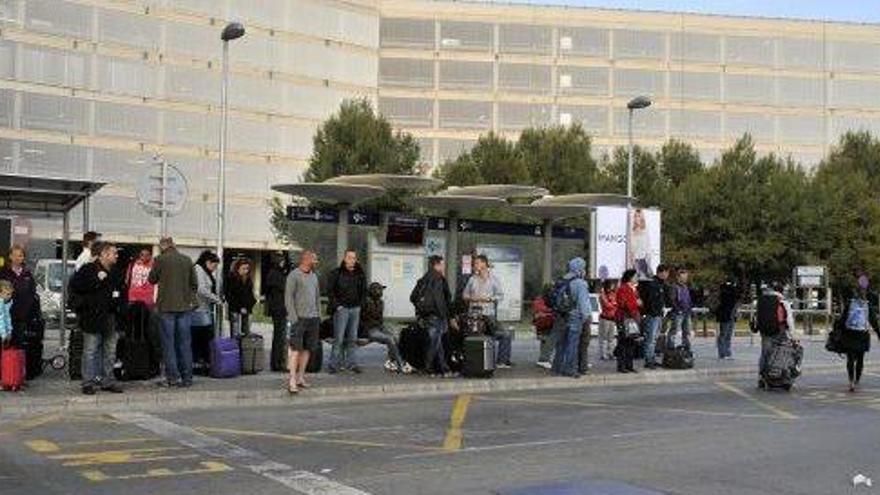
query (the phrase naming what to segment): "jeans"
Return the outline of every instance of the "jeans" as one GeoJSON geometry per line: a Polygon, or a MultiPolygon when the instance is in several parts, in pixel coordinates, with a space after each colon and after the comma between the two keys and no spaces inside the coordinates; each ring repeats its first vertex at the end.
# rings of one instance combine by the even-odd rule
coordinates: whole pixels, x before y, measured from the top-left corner
{"type": "Polygon", "coordinates": [[[588,351],[590,342],[592,337],[591,334],[591,324],[588,322],[584,324],[578,343],[578,352],[577,356],[578,368],[578,373],[585,374],[589,372],[589,364],[588,351]]]}
{"type": "Polygon", "coordinates": [[[719,333],[717,339],[718,358],[721,359],[728,357],[732,357],[732,341],[735,325],[734,321],[719,322],[719,333]]]}
{"type": "Polygon", "coordinates": [[[396,363],[399,369],[403,369],[403,361],[400,354],[397,342],[393,335],[383,327],[377,327],[369,330],[368,329],[367,336],[370,342],[374,342],[382,344],[386,346],[388,359],[396,363]]]}
{"type": "Polygon", "coordinates": [[[660,332],[663,318],[656,316],[646,317],[644,327],[646,332],[644,346],[645,361],[646,365],[653,364],[655,363],[655,352],[656,342],[660,332]]]}
{"type": "Polygon", "coordinates": [[[83,333],[82,383],[83,386],[100,382],[102,386],[106,386],[114,382],[113,367],[115,363],[115,357],[118,334],[113,330],[106,333],[83,333]]]}
{"type": "Polygon", "coordinates": [[[511,364],[512,344],[513,336],[509,329],[505,328],[497,322],[494,318],[489,318],[489,330],[490,334],[497,343],[496,364],[511,364]]]}
{"type": "Polygon", "coordinates": [[[672,330],[667,339],[667,348],[674,348],[678,345],[684,346],[685,348],[690,349],[691,314],[688,312],[686,313],[676,313],[674,317],[672,330]],[[676,337],[680,338],[679,344],[676,344],[676,337]]]}
{"type": "Polygon", "coordinates": [[[442,338],[447,330],[448,324],[448,320],[433,316],[427,319],[427,329],[429,341],[425,356],[425,369],[430,372],[435,371],[442,373],[446,373],[450,371],[446,359],[442,338]]]}
{"type": "Polygon", "coordinates": [[[540,348],[538,362],[545,363],[549,363],[554,357],[555,346],[558,339],[558,332],[555,323],[554,326],[549,332],[537,336],[540,343],[540,348]]]}
{"type": "Polygon", "coordinates": [[[357,366],[356,359],[356,341],[360,318],[360,307],[346,308],[348,307],[339,307],[333,315],[334,329],[334,340],[331,351],[329,366],[330,370],[340,370],[343,366],[347,369],[352,368],[357,366]]]}
{"type": "Polygon", "coordinates": [[[617,329],[616,322],[609,320],[601,319],[599,323],[599,356],[600,360],[609,360],[613,355],[613,350],[617,329]]]}
{"type": "Polygon", "coordinates": [[[577,374],[578,370],[578,353],[581,335],[583,331],[584,322],[582,317],[578,316],[570,316],[562,321],[564,322],[560,331],[556,346],[556,353],[553,364],[553,372],[560,375],[573,376],[577,374]]]}
{"type": "Polygon", "coordinates": [[[182,380],[185,384],[191,382],[193,374],[191,332],[191,311],[171,312],[162,313],[162,339],[166,381],[170,383],[175,383],[182,380]]]}

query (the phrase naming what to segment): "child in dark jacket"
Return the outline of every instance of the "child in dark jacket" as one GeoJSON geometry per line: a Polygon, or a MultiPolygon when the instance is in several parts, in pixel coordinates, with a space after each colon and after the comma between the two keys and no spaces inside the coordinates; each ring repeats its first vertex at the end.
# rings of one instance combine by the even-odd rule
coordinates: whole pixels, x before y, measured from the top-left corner
{"type": "Polygon", "coordinates": [[[397,340],[393,334],[387,330],[384,324],[384,309],[383,292],[386,287],[376,281],[368,286],[367,297],[361,311],[359,331],[359,337],[374,342],[386,345],[388,352],[388,358],[385,364],[385,369],[390,372],[411,373],[413,369],[402,360],[399,350],[397,340]]]}

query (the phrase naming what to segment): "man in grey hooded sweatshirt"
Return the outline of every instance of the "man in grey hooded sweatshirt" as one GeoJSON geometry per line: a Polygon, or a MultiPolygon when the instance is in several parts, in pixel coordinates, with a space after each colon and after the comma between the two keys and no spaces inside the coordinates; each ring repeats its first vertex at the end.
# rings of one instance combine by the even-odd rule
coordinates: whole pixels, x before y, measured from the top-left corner
{"type": "Polygon", "coordinates": [[[557,315],[556,321],[559,326],[553,330],[558,333],[553,369],[554,374],[576,378],[580,377],[579,367],[578,350],[585,322],[589,321],[591,310],[589,298],[589,287],[584,277],[586,273],[586,261],[579,256],[569,261],[568,267],[570,271],[556,284],[564,284],[569,297],[572,302],[572,309],[566,315],[557,315]]]}

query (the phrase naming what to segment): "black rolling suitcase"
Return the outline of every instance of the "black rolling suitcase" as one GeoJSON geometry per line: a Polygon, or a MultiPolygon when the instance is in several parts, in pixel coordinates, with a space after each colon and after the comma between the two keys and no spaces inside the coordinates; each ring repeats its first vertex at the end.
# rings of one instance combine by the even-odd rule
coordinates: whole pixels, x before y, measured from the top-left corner
{"type": "Polygon", "coordinates": [[[312,374],[316,373],[320,373],[323,363],[323,341],[319,339],[316,347],[310,351],[310,357],[306,367],[306,372],[312,374]]]}
{"type": "Polygon", "coordinates": [[[487,336],[469,336],[464,338],[463,349],[464,360],[462,370],[462,375],[466,377],[481,378],[487,378],[493,376],[495,369],[495,347],[493,339],[487,336]]]}
{"type": "Polygon", "coordinates": [[[78,328],[72,330],[69,336],[69,341],[67,351],[67,364],[68,376],[71,381],[77,381],[82,379],[82,360],[84,344],[84,339],[83,332],[78,328]]]}
{"type": "Polygon", "coordinates": [[[694,367],[694,359],[693,354],[690,349],[684,346],[679,346],[672,349],[666,349],[663,354],[662,366],[667,369],[690,369],[694,367]]]}
{"type": "Polygon", "coordinates": [[[118,341],[116,351],[117,362],[114,368],[114,374],[118,380],[127,381],[146,380],[156,377],[159,373],[159,363],[154,360],[154,354],[149,336],[151,328],[151,317],[149,309],[143,303],[133,303],[123,316],[123,322],[124,333],[118,341]]]}
{"type": "Polygon", "coordinates": [[[764,361],[764,366],[760,373],[763,384],[770,388],[780,388],[784,390],[789,390],[801,373],[801,364],[803,356],[803,348],[798,341],[783,337],[773,339],[772,347],[764,361]]]}
{"type": "Polygon", "coordinates": [[[241,356],[242,374],[247,375],[257,374],[264,369],[265,359],[264,337],[256,334],[249,334],[241,337],[240,342],[241,356]]]}

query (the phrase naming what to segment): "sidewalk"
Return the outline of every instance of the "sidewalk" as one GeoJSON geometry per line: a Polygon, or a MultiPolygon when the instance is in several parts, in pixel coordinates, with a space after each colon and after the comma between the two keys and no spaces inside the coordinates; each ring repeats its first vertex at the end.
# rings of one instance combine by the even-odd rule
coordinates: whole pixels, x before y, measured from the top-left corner
{"type": "MultiPolygon", "coordinates": [[[[268,372],[226,380],[198,377],[191,389],[164,389],[156,386],[155,381],[124,383],[126,394],[99,394],[91,397],[79,394],[79,385],[67,380],[66,371],[47,370],[43,376],[29,383],[28,389],[20,393],[0,393],[0,417],[33,413],[94,412],[104,413],[137,409],[145,411],[262,405],[297,405],[343,401],[501,391],[578,388],[688,382],[756,377],[760,343],[757,337],[752,344],[748,337],[738,337],[734,344],[735,361],[717,361],[713,339],[695,338],[694,343],[696,364],[693,370],[668,370],[644,371],[638,363],[639,374],[617,374],[614,362],[597,362],[595,346],[591,346],[590,353],[593,368],[589,374],[579,379],[554,377],[534,365],[538,352],[537,340],[523,339],[514,341],[514,369],[496,371],[494,379],[437,379],[423,376],[388,374],[382,368],[385,358],[384,346],[372,345],[360,349],[359,359],[365,371],[362,375],[320,373],[310,378],[314,387],[291,398],[286,391],[286,374],[268,372]]],[[[839,357],[824,351],[824,341],[802,339],[805,348],[804,373],[840,372],[843,377],[846,367],[839,357]]],[[[325,359],[329,354],[329,347],[325,346],[325,359]]]]}

